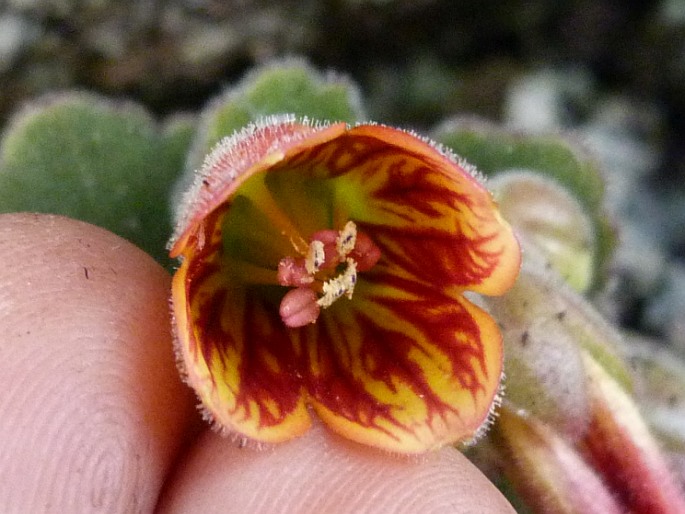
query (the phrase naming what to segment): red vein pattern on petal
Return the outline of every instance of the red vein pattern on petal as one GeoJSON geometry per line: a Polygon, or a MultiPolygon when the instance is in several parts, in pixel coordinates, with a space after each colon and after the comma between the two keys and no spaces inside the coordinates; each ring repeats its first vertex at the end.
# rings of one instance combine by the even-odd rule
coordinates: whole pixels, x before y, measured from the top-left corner
{"type": "MultiPolygon", "coordinates": [[[[323,144],[314,146],[279,163],[273,171],[290,168],[314,177],[329,178],[336,192],[334,212],[338,213],[337,225],[351,219],[361,226],[377,244],[376,237],[385,239],[386,249],[404,257],[404,267],[408,270],[414,268],[413,276],[441,283],[446,280],[457,286],[485,294],[502,294],[513,284],[520,266],[520,250],[511,228],[500,216],[490,193],[460,165],[430,146],[419,147],[421,153],[413,152],[417,141],[410,135],[397,131],[387,132],[387,140],[376,137],[353,135],[360,126],[323,144]]],[[[306,213],[301,213],[303,224],[307,223],[306,213]]]]}
{"type": "Polygon", "coordinates": [[[220,264],[221,222],[225,208],[211,214],[201,228],[205,244],[192,246],[198,252],[194,255],[188,255],[174,277],[174,311],[177,327],[179,348],[188,382],[195,389],[212,419],[223,429],[262,442],[280,442],[299,435],[309,428],[311,421],[306,406],[300,375],[295,367],[296,355],[278,314],[278,309],[264,304],[260,295],[249,294],[246,286],[235,282],[220,264]]]}
{"type": "Polygon", "coordinates": [[[217,424],[256,440],[274,442],[297,436],[310,426],[306,400],[334,430],[354,440],[398,452],[416,452],[470,438],[486,420],[498,390],[502,364],[501,336],[492,318],[460,296],[465,288],[488,294],[501,294],[514,282],[520,263],[519,247],[508,225],[500,218],[490,194],[459,163],[406,133],[378,126],[360,126],[346,132],[341,124],[322,129],[293,124],[281,128],[258,127],[233,141],[236,145],[209,158],[198,193],[177,233],[170,255],[184,258],[174,278],[173,302],[179,348],[188,378],[217,424]],[[352,301],[341,299],[320,314],[316,324],[296,329],[284,328],[271,294],[254,294],[259,286],[248,286],[231,274],[231,263],[222,252],[222,222],[240,185],[264,187],[265,197],[255,194],[253,202],[297,227],[305,239],[321,229],[338,229],[351,219],[381,250],[380,260],[360,277],[352,301]],[[261,172],[269,172],[257,182],[245,182],[261,172]],[[244,148],[252,137],[256,149],[244,148]],[[263,198],[273,198],[272,208],[263,198]]]}
{"type": "Polygon", "coordinates": [[[336,305],[321,315],[322,321],[302,332],[307,350],[305,366],[311,402],[319,415],[332,429],[354,440],[389,450],[405,453],[418,452],[471,438],[486,420],[498,390],[502,367],[501,339],[495,323],[488,315],[459,296],[398,277],[376,276],[374,282],[360,281],[353,302],[336,305]]]}
{"type": "Polygon", "coordinates": [[[325,142],[346,130],[344,122],[331,125],[314,126],[292,121],[268,124],[269,119],[263,123],[248,127],[233,136],[221,141],[207,157],[202,170],[204,174],[199,174],[194,185],[185,195],[186,206],[183,210],[184,215],[177,225],[176,231],[171,241],[170,257],[176,257],[181,255],[190,238],[207,216],[231,198],[242,183],[254,174],[267,169],[292,154],[297,155],[302,149],[325,142]]]}

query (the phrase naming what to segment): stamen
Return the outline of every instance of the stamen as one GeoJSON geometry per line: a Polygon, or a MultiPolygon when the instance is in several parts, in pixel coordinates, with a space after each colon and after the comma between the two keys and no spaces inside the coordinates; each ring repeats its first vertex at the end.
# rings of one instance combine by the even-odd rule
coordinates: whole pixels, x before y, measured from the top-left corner
{"type": "Polygon", "coordinates": [[[322,308],[327,308],[344,295],[351,300],[356,285],[358,272],[371,269],[380,259],[380,250],[367,234],[358,233],[354,222],[348,221],[342,230],[325,229],[312,234],[306,253],[300,252],[303,257],[296,258],[288,257],[281,259],[278,266],[278,280],[281,285],[297,287],[285,294],[281,304],[280,312],[284,323],[290,327],[299,327],[316,321],[322,308]]]}
{"type": "Polygon", "coordinates": [[[278,264],[277,278],[280,285],[285,286],[294,286],[298,287],[310,284],[314,281],[314,277],[307,271],[304,259],[296,259],[292,257],[284,257],[278,264]]]}
{"type": "Polygon", "coordinates": [[[323,270],[333,269],[341,262],[338,255],[336,247],[336,242],[340,232],[332,229],[325,229],[316,232],[311,237],[311,241],[319,241],[323,243],[324,247],[324,262],[319,268],[323,270]]]}
{"type": "Polygon", "coordinates": [[[319,271],[320,267],[324,264],[326,255],[324,249],[324,243],[314,239],[310,244],[305,260],[305,268],[308,273],[312,275],[319,271]]]}
{"type": "Polygon", "coordinates": [[[352,221],[348,221],[340,232],[339,236],[336,240],[336,246],[339,257],[343,259],[354,249],[356,242],[357,232],[355,223],[352,221]]]}
{"type": "Polygon", "coordinates": [[[357,234],[355,247],[349,255],[357,264],[357,271],[362,272],[369,270],[377,263],[381,256],[381,252],[379,248],[368,235],[362,232],[357,233],[357,234]]]}
{"type": "Polygon", "coordinates": [[[320,307],[325,308],[329,307],[339,298],[344,295],[351,299],[357,279],[357,275],[356,264],[354,260],[348,258],[346,261],[346,268],[342,273],[323,283],[322,291],[323,295],[317,302],[320,307]]]}
{"type": "Polygon", "coordinates": [[[285,212],[280,207],[269,189],[263,181],[260,181],[255,184],[255,190],[253,194],[253,201],[260,206],[260,211],[267,215],[272,224],[279,230],[282,235],[287,236],[291,244],[299,252],[303,254],[307,251],[307,244],[296,226],[285,212]]]}
{"type": "Polygon", "coordinates": [[[232,273],[240,280],[245,283],[268,285],[275,285],[278,279],[274,275],[274,270],[255,265],[240,259],[230,259],[227,264],[231,269],[232,273]]]}
{"type": "Polygon", "coordinates": [[[343,275],[343,278],[347,287],[346,295],[348,299],[352,298],[353,293],[357,280],[357,266],[356,262],[352,259],[348,258],[346,261],[347,267],[343,275]]]}

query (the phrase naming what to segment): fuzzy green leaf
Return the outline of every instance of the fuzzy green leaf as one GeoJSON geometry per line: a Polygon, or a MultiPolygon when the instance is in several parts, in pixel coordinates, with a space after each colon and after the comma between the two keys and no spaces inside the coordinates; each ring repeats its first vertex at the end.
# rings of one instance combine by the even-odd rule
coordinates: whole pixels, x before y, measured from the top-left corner
{"type": "Polygon", "coordinates": [[[201,117],[201,125],[194,145],[189,167],[194,169],[200,166],[203,158],[220,139],[231,134],[252,122],[266,116],[286,113],[317,120],[342,121],[353,123],[364,118],[364,110],[361,105],[360,95],[355,84],[344,77],[331,74],[322,74],[303,60],[291,58],[270,63],[254,70],[236,85],[228,88],[224,93],[208,105],[201,117]]]}
{"type": "Polygon", "coordinates": [[[0,212],[27,211],[61,214],[102,226],[130,240],[164,263],[168,263],[165,245],[171,231],[171,220],[167,199],[172,185],[183,166],[190,137],[189,123],[176,123],[163,131],[145,110],[131,103],[117,103],[92,95],[80,93],[64,93],[43,98],[27,106],[12,119],[0,144],[0,212]]]}

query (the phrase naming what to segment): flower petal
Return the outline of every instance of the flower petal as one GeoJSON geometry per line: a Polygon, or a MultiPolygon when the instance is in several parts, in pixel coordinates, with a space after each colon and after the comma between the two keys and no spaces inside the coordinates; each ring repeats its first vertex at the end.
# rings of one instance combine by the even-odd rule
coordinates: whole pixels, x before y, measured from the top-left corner
{"type": "Polygon", "coordinates": [[[494,444],[498,452],[500,464],[509,480],[532,512],[541,512],[565,514],[581,513],[586,514],[619,514],[625,512],[602,479],[582,458],[564,436],[536,418],[505,405],[500,409],[497,423],[494,428],[494,444]]]}
{"type": "Polygon", "coordinates": [[[274,442],[283,441],[301,434],[309,428],[311,421],[306,406],[301,380],[295,367],[296,355],[278,314],[278,307],[270,304],[262,295],[251,294],[250,287],[237,281],[221,266],[219,248],[221,244],[221,220],[226,210],[222,209],[207,217],[199,233],[204,242],[187,247],[184,261],[173,277],[173,305],[177,337],[177,347],[187,379],[202,401],[208,415],[224,431],[241,435],[260,442],[274,442]]]}
{"type": "Polygon", "coordinates": [[[685,492],[670,468],[669,464],[658,443],[649,430],[637,406],[629,395],[611,375],[587,351],[583,355],[587,372],[592,414],[589,428],[579,446],[593,466],[597,469],[625,506],[627,512],[639,512],[659,514],[676,513],[685,513],[685,492]]]}
{"type": "Polygon", "coordinates": [[[185,195],[186,205],[181,210],[184,214],[177,224],[177,228],[170,244],[170,254],[172,258],[182,255],[184,249],[197,228],[212,211],[230,202],[240,186],[255,174],[265,171],[290,156],[299,154],[302,150],[326,141],[342,133],[347,128],[344,123],[329,125],[313,125],[295,122],[292,117],[275,118],[266,118],[262,123],[251,125],[233,136],[223,139],[208,157],[194,185],[185,195]]]}
{"type": "Polygon", "coordinates": [[[472,170],[411,134],[378,125],[361,125],[346,131],[342,123],[323,128],[284,122],[271,131],[268,127],[258,127],[257,135],[247,132],[224,144],[227,148],[223,154],[216,151],[205,166],[211,174],[199,182],[190,197],[195,197],[185,221],[179,224],[185,231],[176,235],[170,256],[177,256],[202,218],[234,195],[239,186],[258,173],[269,170],[265,183],[289,218],[308,235],[322,228],[322,222],[341,227],[348,219],[382,227],[395,244],[395,252],[404,249],[406,269],[411,269],[414,263],[414,276],[440,283],[446,280],[462,288],[485,294],[502,294],[514,283],[520,267],[520,249],[510,227],[501,217],[492,196],[471,174],[472,170]],[[244,149],[243,141],[255,141],[254,148],[244,149]],[[423,265],[426,258],[432,259],[431,266],[423,265]]]}
{"type": "Polygon", "coordinates": [[[372,125],[361,125],[325,144],[323,149],[314,157],[333,179],[335,194],[335,211],[358,223],[364,223],[369,234],[384,238],[390,251],[402,257],[402,265],[417,279],[441,284],[447,281],[456,286],[485,294],[502,294],[514,283],[520,266],[520,249],[510,227],[500,216],[491,194],[472,176],[473,170],[412,135],[398,130],[372,125]]]}
{"type": "Polygon", "coordinates": [[[497,394],[502,368],[501,339],[495,323],[488,315],[457,294],[392,275],[379,273],[370,281],[359,281],[353,301],[342,300],[323,313],[319,321],[296,335],[307,350],[305,370],[311,402],[320,417],[335,431],[353,440],[395,452],[414,453],[473,438],[486,422],[497,394]]]}

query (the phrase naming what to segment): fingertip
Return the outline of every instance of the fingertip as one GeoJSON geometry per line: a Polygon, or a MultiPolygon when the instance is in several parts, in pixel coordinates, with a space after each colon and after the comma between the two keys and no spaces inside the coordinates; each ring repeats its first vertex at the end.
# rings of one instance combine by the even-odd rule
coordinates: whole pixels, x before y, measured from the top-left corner
{"type": "Polygon", "coordinates": [[[459,452],[451,448],[412,458],[392,456],[343,440],[318,424],[302,438],[264,450],[240,448],[215,433],[208,432],[198,439],[166,486],[157,512],[164,513],[199,512],[304,513],[314,512],[397,513],[510,513],[515,512],[495,487],[459,452]]]}
{"type": "Polygon", "coordinates": [[[0,431],[3,435],[3,450],[0,454],[0,512],[125,512],[150,511],[154,506],[163,480],[175,458],[194,417],[194,398],[180,381],[173,357],[168,305],[169,276],[156,262],[132,244],[98,227],[57,216],[16,214],[0,216],[0,333],[0,387],[4,393],[0,406],[0,431]]]}

